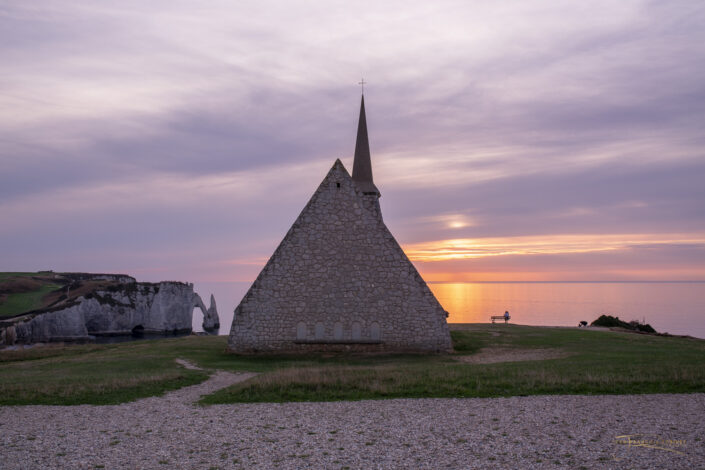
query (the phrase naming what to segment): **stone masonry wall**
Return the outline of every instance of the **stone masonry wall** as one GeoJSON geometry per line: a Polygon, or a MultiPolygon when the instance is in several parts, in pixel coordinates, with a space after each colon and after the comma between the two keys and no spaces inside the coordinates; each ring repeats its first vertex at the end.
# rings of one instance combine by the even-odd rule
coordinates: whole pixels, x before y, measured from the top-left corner
{"type": "Polygon", "coordinates": [[[446,352],[452,348],[445,312],[383,222],[376,196],[362,195],[356,191],[355,184],[341,162],[337,160],[236,309],[229,339],[229,349],[234,352],[331,350],[414,351],[446,352]]]}

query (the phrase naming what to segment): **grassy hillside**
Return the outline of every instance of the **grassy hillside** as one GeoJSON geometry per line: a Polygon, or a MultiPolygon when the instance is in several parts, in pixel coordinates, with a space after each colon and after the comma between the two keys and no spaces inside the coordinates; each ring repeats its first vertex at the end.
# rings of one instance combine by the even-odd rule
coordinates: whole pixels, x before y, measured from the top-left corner
{"type": "Polygon", "coordinates": [[[114,281],[91,279],[92,274],[84,273],[56,273],[49,271],[41,272],[0,272],[0,318],[21,314],[30,311],[43,309],[52,306],[69,303],[80,295],[84,295],[96,289],[105,289],[112,285],[119,284],[114,281]]]}
{"type": "Polygon", "coordinates": [[[61,286],[52,280],[50,277],[40,276],[36,273],[0,273],[0,317],[13,315],[24,312],[40,308],[44,306],[44,299],[47,294],[61,286]],[[32,277],[36,275],[36,279],[32,277]]]}
{"type": "Polygon", "coordinates": [[[541,394],[597,394],[705,392],[705,340],[577,329],[502,325],[453,325],[453,337],[456,353],[449,356],[423,355],[373,355],[241,356],[225,353],[226,337],[189,337],[108,345],[48,346],[16,351],[0,351],[0,404],[39,404],[117,403],[156,394],[206,379],[204,372],[186,370],[173,361],[182,357],[208,369],[262,372],[258,377],[203,398],[203,403],[267,402],[345,400],[405,397],[486,397],[541,394]],[[496,357],[538,357],[545,353],[549,359],[516,362],[476,363],[472,361],[496,357]]]}
{"type": "Polygon", "coordinates": [[[45,306],[44,298],[51,292],[62,286],[55,284],[45,284],[32,291],[28,292],[15,293],[7,296],[5,300],[0,305],[0,317],[13,315],[42,308],[45,306]]]}

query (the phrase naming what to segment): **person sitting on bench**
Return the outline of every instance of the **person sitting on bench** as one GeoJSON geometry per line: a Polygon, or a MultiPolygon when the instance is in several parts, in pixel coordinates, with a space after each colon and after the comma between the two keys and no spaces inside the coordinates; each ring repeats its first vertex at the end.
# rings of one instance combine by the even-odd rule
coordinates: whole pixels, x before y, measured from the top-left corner
{"type": "Polygon", "coordinates": [[[504,320],[505,324],[508,323],[509,319],[511,318],[508,311],[505,311],[504,315],[491,316],[490,318],[492,323],[495,323],[495,320],[504,320]]]}

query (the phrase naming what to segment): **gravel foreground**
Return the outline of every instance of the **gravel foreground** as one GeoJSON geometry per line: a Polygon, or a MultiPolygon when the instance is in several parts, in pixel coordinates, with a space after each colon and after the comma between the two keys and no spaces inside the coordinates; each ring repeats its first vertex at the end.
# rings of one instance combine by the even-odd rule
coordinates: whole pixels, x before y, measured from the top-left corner
{"type": "Polygon", "coordinates": [[[479,399],[404,399],[349,402],[221,405],[202,407],[192,404],[202,395],[252,375],[219,372],[205,382],[158,397],[115,406],[29,406],[0,408],[0,469],[173,469],[258,468],[385,469],[389,468],[460,469],[705,469],[705,394],[593,396],[544,396],[479,399]]]}

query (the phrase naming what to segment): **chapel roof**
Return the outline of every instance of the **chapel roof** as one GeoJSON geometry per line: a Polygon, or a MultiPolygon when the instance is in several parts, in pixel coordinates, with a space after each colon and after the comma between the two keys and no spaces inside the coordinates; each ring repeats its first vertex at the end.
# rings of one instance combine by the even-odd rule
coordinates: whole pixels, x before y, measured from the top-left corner
{"type": "Polygon", "coordinates": [[[360,112],[354,156],[352,178],[355,183],[358,190],[364,194],[376,193],[379,197],[380,193],[373,181],[371,161],[364,102],[364,95],[362,95],[361,100],[360,112]]]}

